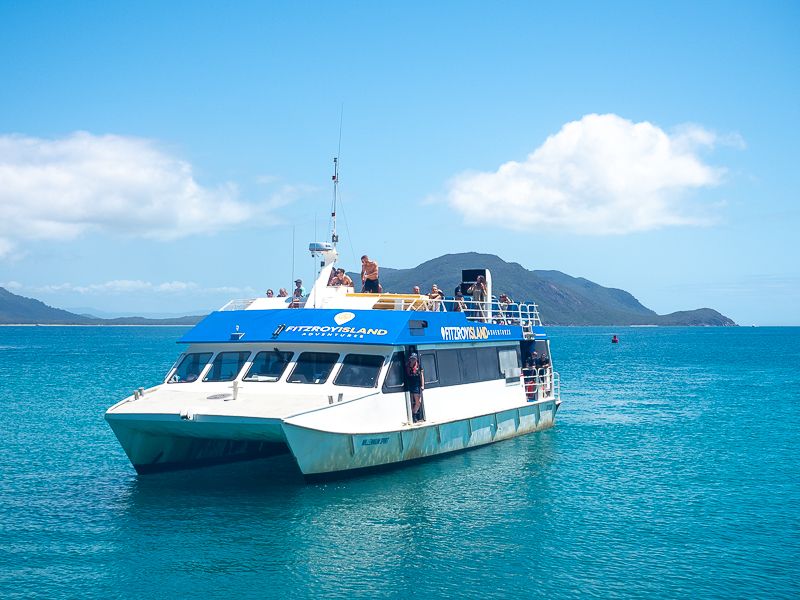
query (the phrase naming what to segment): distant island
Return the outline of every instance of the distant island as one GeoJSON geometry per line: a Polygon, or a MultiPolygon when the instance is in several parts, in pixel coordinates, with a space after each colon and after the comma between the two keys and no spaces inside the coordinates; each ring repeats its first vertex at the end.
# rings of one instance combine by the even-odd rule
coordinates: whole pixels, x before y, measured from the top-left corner
{"type": "MultiPolygon", "coordinates": [[[[421,264],[413,268],[401,270],[381,267],[380,278],[383,288],[388,291],[409,292],[418,284],[424,294],[434,282],[450,296],[460,281],[461,269],[487,268],[491,271],[495,295],[506,292],[515,301],[537,302],[543,322],[548,325],[612,326],[647,325],[670,326],[736,326],[734,321],[709,307],[660,315],[642,305],[635,297],[623,290],[604,287],[583,278],[576,278],[555,270],[528,270],[517,263],[509,263],[495,255],[470,252],[444,255],[421,264]]],[[[359,273],[350,275],[358,283],[359,273]]]]}
{"type": "Polygon", "coordinates": [[[80,315],[61,309],[51,307],[36,299],[29,298],[14,294],[4,288],[0,287],[0,324],[7,325],[13,324],[24,325],[34,324],[45,325],[194,325],[202,319],[205,315],[162,319],[152,319],[135,316],[105,319],[89,315],[80,315]]]}
{"type": "MultiPolygon", "coordinates": [[[[504,292],[517,301],[536,301],[544,323],[548,325],[607,326],[649,325],[668,326],[736,326],[734,321],[709,307],[660,315],[642,305],[635,297],[623,290],[604,287],[583,278],[576,278],[558,271],[528,270],[517,263],[509,263],[494,255],[475,253],[460,253],[441,256],[409,269],[396,269],[381,267],[380,278],[384,291],[409,292],[418,284],[424,293],[434,282],[449,295],[460,281],[461,269],[488,268],[492,274],[495,294],[504,292]]],[[[198,315],[164,319],[153,319],[134,316],[105,319],[88,315],[81,315],[49,306],[38,300],[16,295],[0,286],[0,324],[105,325],[194,325],[205,315],[198,315]]],[[[352,277],[358,285],[358,273],[353,273],[352,277]]]]}

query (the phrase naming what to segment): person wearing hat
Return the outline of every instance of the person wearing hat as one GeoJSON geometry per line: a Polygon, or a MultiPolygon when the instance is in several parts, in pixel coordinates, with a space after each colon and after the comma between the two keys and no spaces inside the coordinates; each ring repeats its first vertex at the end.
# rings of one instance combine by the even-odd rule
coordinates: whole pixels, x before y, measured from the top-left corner
{"type": "Polygon", "coordinates": [[[306,295],[305,289],[302,285],[302,280],[300,279],[296,279],[295,281],[296,287],[293,294],[296,297],[301,296],[301,297],[306,295]]]}

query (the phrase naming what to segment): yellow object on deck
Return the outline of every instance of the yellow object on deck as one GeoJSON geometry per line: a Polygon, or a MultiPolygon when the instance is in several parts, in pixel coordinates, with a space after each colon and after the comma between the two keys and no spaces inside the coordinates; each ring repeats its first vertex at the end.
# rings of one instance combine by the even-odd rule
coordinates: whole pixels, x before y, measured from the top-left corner
{"type": "Polygon", "coordinates": [[[355,297],[359,298],[372,297],[376,297],[376,301],[372,308],[379,310],[427,310],[429,302],[428,296],[424,295],[410,294],[384,293],[380,294],[364,293],[349,293],[346,297],[355,297]]]}

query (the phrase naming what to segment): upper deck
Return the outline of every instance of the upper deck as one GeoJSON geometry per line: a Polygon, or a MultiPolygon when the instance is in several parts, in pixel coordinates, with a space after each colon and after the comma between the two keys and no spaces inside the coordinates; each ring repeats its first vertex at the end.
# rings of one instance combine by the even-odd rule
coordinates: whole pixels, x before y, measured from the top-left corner
{"type": "Polygon", "coordinates": [[[462,270],[462,289],[469,289],[470,277],[485,276],[489,301],[477,301],[469,297],[434,298],[424,294],[372,293],[356,293],[352,287],[328,285],[336,256],[335,248],[327,246],[321,250],[312,244],[312,254],[323,256],[320,272],[309,294],[302,297],[267,297],[233,300],[208,316],[181,339],[183,343],[289,342],[362,344],[371,345],[406,345],[546,339],[537,306],[533,303],[501,302],[491,296],[491,273],[485,269],[462,270]]]}
{"type": "Polygon", "coordinates": [[[235,310],[228,308],[209,315],[181,338],[180,343],[319,343],[399,346],[404,345],[449,344],[453,343],[519,341],[525,339],[546,339],[545,330],[538,324],[476,322],[462,312],[397,310],[347,310],[324,308],[306,308],[281,310],[253,309],[235,310]]]}

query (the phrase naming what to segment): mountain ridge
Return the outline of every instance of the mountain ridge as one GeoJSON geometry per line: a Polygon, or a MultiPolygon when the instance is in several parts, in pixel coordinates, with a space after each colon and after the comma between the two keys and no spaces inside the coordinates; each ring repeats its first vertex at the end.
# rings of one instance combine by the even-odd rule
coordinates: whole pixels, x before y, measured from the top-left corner
{"type": "Polygon", "coordinates": [[[711,308],[702,308],[661,315],[643,305],[629,292],[616,288],[607,288],[582,277],[574,277],[556,270],[529,270],[518,263],[505,261],[496,255],[473,252],[448,254],[426,261],[415,267],[407,269],[381,268],[381,282],[385,290],[409,293],[415,284],[425,293],[435,283],[448,294],[452,296],[455,286],[460,283],[461,269],[487,268],[492,272],[493,294],[505,293],[517,301],[536,302],[544,323],[550,325],[667,325],[734,326],[734,321],[711,308]]]}
{"type": "MultiPolygon", "coordinates": [[[[712,308],[678,311],[662,316],[643,305],[629,292],[616,288],[607,288],[582,277],[574,277],[556,270],[529,270],[518,263],[505,261],[496,255],[470,252],[449,254],[428,260],[410,269],[380,268],[380,279],[385,291],[410,292],[414,285],[419,285],[424,294],[435,282],[449,296],[460,282],[462,269],[487,268],[491,271],[495,295],[505,293],[517,301],[531,302],[535,300],[544,323],[548,325],[600,325],[607,326],[650,325],[733,326],[735,322],[712,308]]],[[[198,322],[203,316],[190,316],[161,319],[135,317],[102,318],[76,314],[57,308],[51,307],[36,299],[19,296],[0,287],[0,324],[135,325],[191,325],[198,322]]],[[[358,285],[358,274],[351,275],[358,285]]]]}

